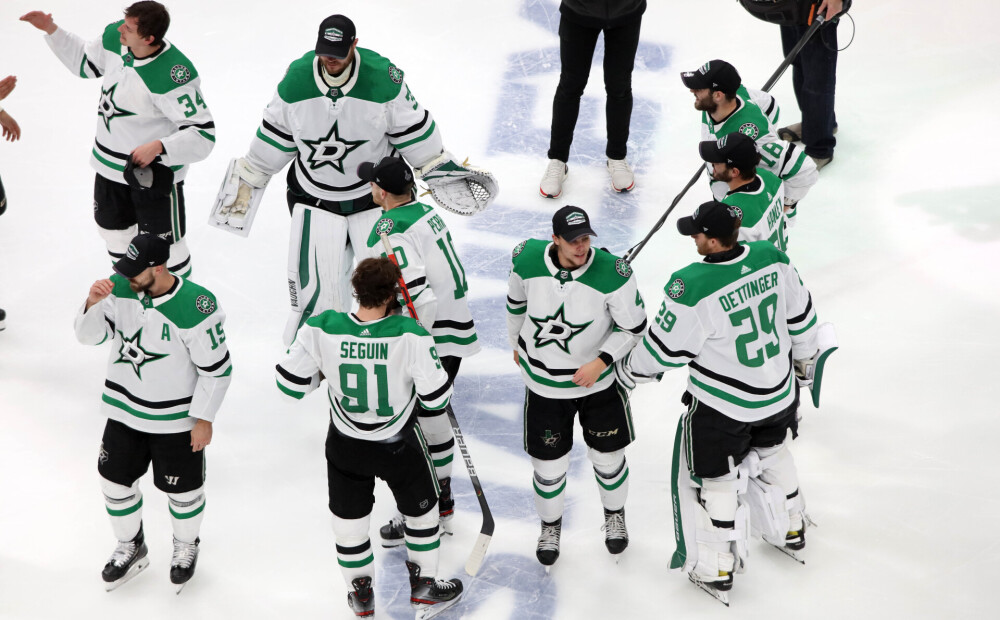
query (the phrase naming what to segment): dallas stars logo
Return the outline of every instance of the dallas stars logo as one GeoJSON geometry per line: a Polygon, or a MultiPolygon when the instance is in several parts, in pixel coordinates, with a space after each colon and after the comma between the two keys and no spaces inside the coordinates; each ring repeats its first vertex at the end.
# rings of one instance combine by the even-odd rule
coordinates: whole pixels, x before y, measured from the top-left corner
{"type": "Polygon", "coordinates": [[[118,332],[122,339],[122,343],[119,353],[119,358],[114,363],[124,363],[131,364],[136,375],[141,381],[141,367],[147,363],[152,362],[167,357],[167,354],[155,353],[144,349],[141,344],[142,327],[130,338],[126,338],[120,330],[118,332]]]}
{"type": "Polygon", "coordinates": [[[594,321],[589,321],[582,324],[573,324],[566,320],[564,314],[564,304],[561,304],[557,311],[551,316],[539,318],[528,317],[536,327],[536,331],[533,336],[537,349],[553,343],[565,353],[569,354],[569,344],[572,339],[586,329],[594,321]]]}
{"type": "Polygon", "coordinates": [[[685,285],[682,279],[677,278],[668,286],[666,291],[668,296],[672,299],[676,299],[680,297],[684,293],[685,289],[685,285]]]}
{"type": "Polygon", "coordinates": [[[378,221],[376,225],[375,230],[378,235],[385,234],[389,234],[393,230],[394,224],[393,220],[389,218],[383,218],[378,221]]]}
{"type": "Polygon", "coordinates": [[[132,112],[118,107],[114,100],[115,92],[118,84],[116,83],[107,90],[102,89],[102,95],[99,104],[98,113],[102,118],[108,131],[110,132],[110,123],[114,118],[132,116],[136,114],[132,112]]]}
{"type": "Polygon", "coordinates": [[[368,140],[353,141],[342,139],[339,135],[338,123],[335,121],[329,132],[325,137],[315,140],[302,140],[311,149],[307,161],[311,170],[317,169],[325,165],[329,165],[344,175],[343,162],[347,155],[368,141],[368,140]]]}

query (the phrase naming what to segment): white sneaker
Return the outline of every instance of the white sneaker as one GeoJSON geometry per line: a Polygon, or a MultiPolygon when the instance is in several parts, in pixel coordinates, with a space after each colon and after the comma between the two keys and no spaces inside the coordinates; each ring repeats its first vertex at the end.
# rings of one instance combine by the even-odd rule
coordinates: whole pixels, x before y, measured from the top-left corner
{"type": "Polygon", "coordinates": [[[562,185],[568,173],[568,167],[565,162],[555,159],[550,159],[540,185],[540,193],[543,197],[550,198],[556,198],[562,193],[562,185]]]}
{"type": "Polygon", "coordinates": [[[624,192],[632,190],[634,186],[634,173],[626,160],[620,160],[608,159],[607,163],[607,167],[611,177],[612,188],[617,192],[624,192]]]}

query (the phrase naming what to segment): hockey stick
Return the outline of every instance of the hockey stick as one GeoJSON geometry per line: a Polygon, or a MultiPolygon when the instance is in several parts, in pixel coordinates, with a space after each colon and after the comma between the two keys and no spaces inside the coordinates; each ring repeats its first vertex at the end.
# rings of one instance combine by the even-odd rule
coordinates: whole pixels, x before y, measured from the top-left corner
{"type": "MultiPolygon", "coordinates": [[[[631,263],[655,233],[659,231],[672,211],[691,187],[695,184],[702,173],[704,165],[700,165],[691,179],[674,199],[660,218],[642,240],[626,252],[624,258],[626,262],[631,263]]],[[[762,88],[763,92],[769,92],[808,41],[824,22],[823,16],[818,15],[799,41],[782,62],[762,88]]]]}
{"type": "MultiPolygon", "coordinates": [[[[482,565],[495,528],[494,518],[487,502],[462,432],[450,402],[446,410],[452,429],[478,500],[483,517],[481,529],[465,566],[465,570],[469,575],[474,577],[482,565]]],[[[399,282],[400,288],[407,308],[414,319],[419,320],[401,272],[399,282]]],[[[398,263],[393,249],[386,233],[382,232],[380,236],[387,256],[398,268],[398,263]]]]}

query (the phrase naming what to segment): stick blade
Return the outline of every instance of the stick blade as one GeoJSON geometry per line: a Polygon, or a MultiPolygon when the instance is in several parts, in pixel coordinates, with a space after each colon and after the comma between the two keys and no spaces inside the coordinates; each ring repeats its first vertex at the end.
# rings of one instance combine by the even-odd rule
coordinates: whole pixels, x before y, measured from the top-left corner
{"type": "Polygon", "coordinates": [[[482,566],[487,550],[492,538],[491,534],[480,533],[467,561],[465,567],[467,574],[474,577],[482,566]]]}

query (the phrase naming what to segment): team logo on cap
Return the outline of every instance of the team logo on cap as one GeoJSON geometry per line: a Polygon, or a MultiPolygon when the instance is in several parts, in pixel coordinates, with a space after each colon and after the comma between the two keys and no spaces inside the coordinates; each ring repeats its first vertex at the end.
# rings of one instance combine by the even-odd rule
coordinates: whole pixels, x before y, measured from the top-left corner
{"type": "Polygon", "coordinates": [[[375,230],[378,235],[389,234],[393,230],[394,224],[393,220],[389,218],[382,218],[376,223],[375,230]]]}
{"type": "Polygon", "coordinates": [[[710,62],[706,63],[701,67],[700,67],[698,71],[703,75],[707,74],[711,67],[711,63],[710,62]]]}
{"type": "Polygon", "coordinates": [[[755,124],[751,123],[745,123],[739,127],[738,131],[756,141],[760,133],[759,128],[755,124]]]}
{"type": "Polygon", "coordinates": [[[402,84],[404,74],[402,70],[399,69],[393,65],[388,66],[388,74],[391,81],[397,84],[402,84]]]}
{"type": "Polygon", "coordinates": [[[171,80],[178,84],[183,84],[189,81],[192,76],[191,70],[186,66],[178,64],[173,66],[170,71],[171,80]]]}
{"type": "Polygon", "coordinates": [[[132,260],[137,260],[139,253],[135,245],[130,243],[127,249],[126,253],[126,257],[132,260]]]}
{"type": "Polygon", "coordinates": [[[616,260],[615,266],[617,273],[623,277],[628,278],[632,273],[632,269],[629,263],[622,258],[616,260]]]}
{"type": "Polygon", "coordinates": [[[583,213],[577,212],[572,212],[566,216],[566,221],[567,225],[572,226],[579,225],[583,225],[587,223],[587,218],[583,213]]]}
{"type": "Polygon", "coordinates": [[[667,288],[667,295],[672,299],[676,299],[682,296],[685,290],[685,285],[682,279],[676,278],[667,288]]]}
{"type": "Polygon", "coordinates": [[[335,43],[343,41],[343,33],[340,29],[334,28],[327,28],[324,32],[324,38],[328,41],[335,43]]]}
{"type": "Polygon", "coordinates": [[[202,313],[207,315],[213,313],[216,307],[215,301],[205,295],[201,295],[196,298],[195,303],[196,308],[202,313]]]}
{"type": "Polygon", "coordinates": [[[524,249],[526,245],[527,241],[522,241],[513,249],[512,254],[512,258],[516,258],[524,249]]]}
{"type": "Polygon", "coordinates": [[[728,134],[727,134],[717,140],[717,146],[720,150],[724,148],[726,148],[725,147],[727,143],[728,134]]]}

